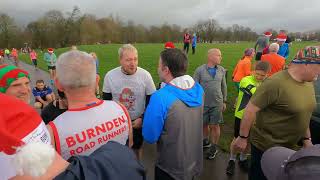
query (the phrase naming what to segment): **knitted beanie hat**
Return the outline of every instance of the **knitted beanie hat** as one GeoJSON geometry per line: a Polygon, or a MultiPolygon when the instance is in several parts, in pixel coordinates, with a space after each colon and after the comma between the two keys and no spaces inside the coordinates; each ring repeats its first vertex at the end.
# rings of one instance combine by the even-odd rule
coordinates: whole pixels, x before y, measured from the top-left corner
{"type": "Polygon", "coordinates": [[[16,66],[10,65],[0,65],[0,91],[1,93],[5,93],[7,89],[11,84],[13,82],[18,79],[22,77],[26,77],[30,79],[28,72],[18,68],[16,66]]]}
{"type": "Polygon", "coordinates": [[[306,46],[306,47],[298,51],[298,52],[292,61],[292,63],[299,64],[320,64],[320,46],[306,46]]]}

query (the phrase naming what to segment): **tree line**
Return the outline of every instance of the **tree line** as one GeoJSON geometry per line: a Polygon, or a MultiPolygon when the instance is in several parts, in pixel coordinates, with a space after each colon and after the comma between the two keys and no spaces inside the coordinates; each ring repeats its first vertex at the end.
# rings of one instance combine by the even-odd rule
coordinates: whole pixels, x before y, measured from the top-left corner
{"type": "Polygon", "coordinates": [[[217,21],[212,19],[201,21],[190,27],[184,28],[175,24],[170,25],[166,23],[158,26],[145,26],[141,24],[136,24],[131,20],[125,22],[117,16],[110,15],[109,17],[98,18],[91,14],[82,14],[78,7],[74,7],[72,11],[66,13],[56,10],[51,10],[46,13],[35,21],[29,23],[24,27],[20,27],[16,24],[14,19],[6,14],[0,14],[0,48],[10,47],[22,48],[27,43],[33,48],[40,48],[53,47],[57,48],[71,46],[71,45],[92,44],[119,43],[162,43],[167,41],[182,42],[183,34],[188,31],[190,34],[196,33],[200,41],[210,43],[220,41],[251,41],[256,40],[257,34],[248,27],[244,27],[236,24],[226,28],[221,27],[217,21]]]}

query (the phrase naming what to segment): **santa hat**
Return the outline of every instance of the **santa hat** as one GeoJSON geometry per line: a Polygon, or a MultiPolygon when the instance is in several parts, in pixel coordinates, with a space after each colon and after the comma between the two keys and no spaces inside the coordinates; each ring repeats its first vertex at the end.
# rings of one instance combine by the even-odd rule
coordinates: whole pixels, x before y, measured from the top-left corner
{"type": "Polygon", "coordinates": [[[49,48],[47,49],[49,53],[53,53],[54,49],[53,48],[49,48]]]}
{"type": "Polygon", "coordinates": [[[0,91],[1,93],[5,93],[7,89],[11,84],[13,82],[18,79],[22,77],[26,77],[30,79],[28,72],[18,68],[16,66],[10,65],[4,64],[6,65],[0,65],[0,91]]]}
{"type": "Polygon", "coordinates": [[[175,48],[175,46],[173,42],[166,42],[165,45],[165,49],[175,48]]]}
{"type": "Polygon", "coordinates": [[[272,33],[269,31],[267,31],[263,34],[268,37],[272,36],[272,33]]]}
{"type": "Polygon", "coordinates": [[[282,34],[278,34],[277,39],[277,41],[282,41],[282,42],[286,41],[287,37],[286,34],[280,33],[282,34]]]}
{"type": "Polygon", "coordinates": [[[0,93],[0,153],[2,152],[7,155],[12,155],[7,157],[13,157],[13,161],[14,167],[19,175],[23,175],[40,176],[44,174],[53,161],[55,155],[55,151],[50,144],[50,136],[41,118],[35,110],[30,106],[22,101],[10,96],[0,93]]]}

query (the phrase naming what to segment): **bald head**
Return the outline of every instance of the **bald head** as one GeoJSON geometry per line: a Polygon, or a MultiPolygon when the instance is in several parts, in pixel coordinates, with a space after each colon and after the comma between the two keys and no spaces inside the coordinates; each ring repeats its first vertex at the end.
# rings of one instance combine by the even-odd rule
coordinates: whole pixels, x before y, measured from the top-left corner
{"type": "Polygon", "coordinates": [[[211,48],[213,49],[209,49],[208,52],[208,65],[218,65],[221,63],[222,55],[221,57],[221,52],[220,50],[216,48],[211,48]]]}

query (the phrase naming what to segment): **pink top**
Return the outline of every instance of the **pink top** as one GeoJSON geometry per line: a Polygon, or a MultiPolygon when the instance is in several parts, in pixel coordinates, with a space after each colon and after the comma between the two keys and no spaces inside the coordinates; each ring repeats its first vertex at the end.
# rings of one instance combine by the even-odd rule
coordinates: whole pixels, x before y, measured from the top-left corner
{"type": "Polygon", "coordinates": [[[33,59],[37,59],[37,55],[36,52],[31,52],[30,55],[31,61],[33,59]]]}
{"type": "Polygon", "coordinates": [[[18,57],[18,51],[15,49],[14,48],[11,52],[11,55],[15,57],[18,57]]]}

